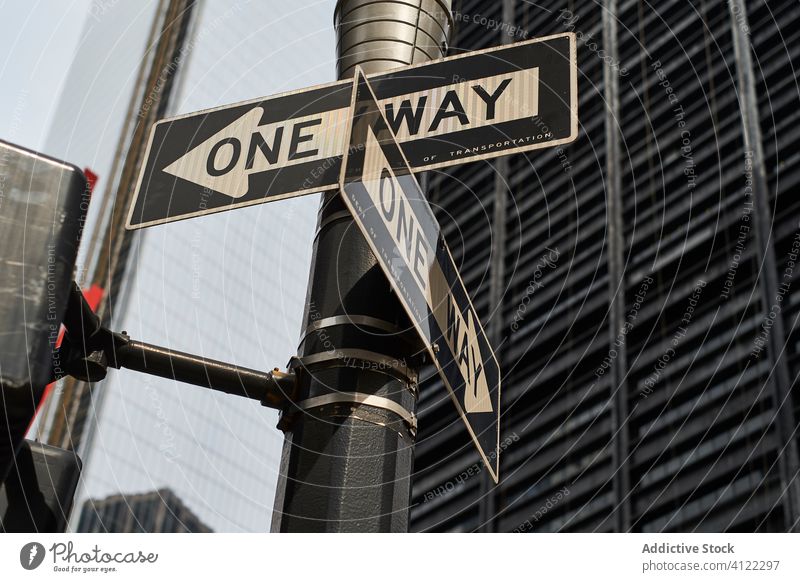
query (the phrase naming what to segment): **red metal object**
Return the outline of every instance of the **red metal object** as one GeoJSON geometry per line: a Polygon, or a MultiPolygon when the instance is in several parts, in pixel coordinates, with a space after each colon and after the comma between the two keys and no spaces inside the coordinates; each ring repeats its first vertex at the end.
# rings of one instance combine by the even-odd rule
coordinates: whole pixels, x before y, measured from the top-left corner
{"type": "Polygon", "coordinates": [[[89,187],[90,193],[92,193],[99,177],[89,168],[84,168],[83,172],[86,179],[89,187]]]}

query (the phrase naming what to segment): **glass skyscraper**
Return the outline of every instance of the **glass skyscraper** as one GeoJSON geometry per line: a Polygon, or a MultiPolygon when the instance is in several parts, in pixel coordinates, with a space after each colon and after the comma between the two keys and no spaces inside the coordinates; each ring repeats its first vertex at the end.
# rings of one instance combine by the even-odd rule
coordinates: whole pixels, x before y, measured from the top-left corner
{"type": "MultiPolygon", "coordinates": [[[[121,302],[114,313],[113,327],[141,340],[257,369],[282,368],[297,349],[318,203],[317,195],[238,210],[138,232],[135,236],[121,302]]],[[[266,531],[269,527],[283,436],[276,428],[277,414],[252,401],[123,370],[113,371],[96,388],[91,419],[81,452],[86,466],[75,506],[87,511],[83,501],[118,494],[138,494],[167,487],[212,531],[266,531]]],[[[281,2],[229,2],[210,0],[197,3],[191,34],[186,40],[177,87],[168,111],[176,115],[335,80],[333,0],[303,2],[302,7],[281,2]]],[[[117,72],[97,81],[111,84],[122,90],[128,75],[134,75],[142,47],[131,40],[124,46],[109,47],[107,58],[121,63],[117,72]],[[134,52],[130,63],[115,51],[134,52]]],[[[75,116],[90,116],[94,109],[77,106],[78,91],[65,92],[61,106],[76,110],[75,116]]],[[[100,129],[81,139],[88,148],[100,129]]],[[[74,160],[76,144],[72,143],[64,158],[74,160]]],[[[97,29],[87,27],[87,35],[105,34],[97,29]]],[[[115,114],[108,113],[107,126],[116,123],[115,114]]],[[[73,68],[80,71],[85,65],[78,61],[73,68]]]]}

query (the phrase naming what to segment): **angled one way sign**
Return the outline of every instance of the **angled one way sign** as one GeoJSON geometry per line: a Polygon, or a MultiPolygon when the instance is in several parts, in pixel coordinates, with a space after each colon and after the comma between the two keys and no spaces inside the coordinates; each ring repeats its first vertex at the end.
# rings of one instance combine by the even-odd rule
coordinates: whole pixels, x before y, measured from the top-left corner
{"type": "MultiPolygon", "coordinates": [[[[129,211],[127,228],[139,228],[294,196],[337,188],[348,128],[352,83],[344,81],[162,120],[153,127],[133,203],[129,211]]],[[[574,34],[566,33],[396,69],[369,77],[382,109],[413,171],[422,171],[567,143],[577,138],[577,71],[574,34]]]]}
{"type": "Polygon", "coordinates": [[[500,371],[498,363],[463,284],[435,217],[360,68],[356,73],[353,97],[353,121],[342,168],[341,187],[343,198],[424,343],[483,460],[496,482],[499,474],[500,371]]]}

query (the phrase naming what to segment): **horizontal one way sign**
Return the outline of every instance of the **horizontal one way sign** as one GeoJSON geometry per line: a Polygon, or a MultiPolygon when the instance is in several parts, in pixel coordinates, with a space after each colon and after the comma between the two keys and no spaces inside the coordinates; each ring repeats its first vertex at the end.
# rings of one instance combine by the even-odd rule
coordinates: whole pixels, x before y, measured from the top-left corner
{"type": "MultiPolygon", "coordinates": [[[[128,215],[127,228],[139,228],[285,198],[337,188],[348,127],[352,82],[344,81],[162,120],[153,126],[133,202],[128,215]]],[[[397,69],[369,77],[384,113],[413,171],[422,171],[570,142],[577,137],[577,65],[574,33],[566,33],[397,69]]]]}
{"type": "Polygon", "coordinates": [[[435,217],[396,140],[386,118],[361,70],[357,67],[353,97],[353,121],[341,173],[341,189],[344,200],[425,345],[483,460],[496,483],[499,475],[500,372],[498,363],[467,293],[435,217]]]}

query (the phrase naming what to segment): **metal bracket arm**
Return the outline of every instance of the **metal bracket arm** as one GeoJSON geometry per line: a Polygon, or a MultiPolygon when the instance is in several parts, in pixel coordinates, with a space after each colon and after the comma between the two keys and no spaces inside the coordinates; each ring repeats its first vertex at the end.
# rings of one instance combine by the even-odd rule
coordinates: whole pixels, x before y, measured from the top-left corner
{"type": "Polygon", "coordinates": [[[87,304],[78,286],[73,282],[64,323],[66,330],[62,344],[54,358],[60,364],[54,367],[53,381],[68,374],[84,381],[96,382],[105,378],[108,367],[119,369],[125,368],[206,388],[258,400],[266,407],[284,409],[296,396],[296,377],[294,372],[281,372],[277,368],[267,373],[223,362],[133,340],[124,332],[118,334],[103,327],[100,320],[87,304]]]}

